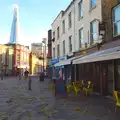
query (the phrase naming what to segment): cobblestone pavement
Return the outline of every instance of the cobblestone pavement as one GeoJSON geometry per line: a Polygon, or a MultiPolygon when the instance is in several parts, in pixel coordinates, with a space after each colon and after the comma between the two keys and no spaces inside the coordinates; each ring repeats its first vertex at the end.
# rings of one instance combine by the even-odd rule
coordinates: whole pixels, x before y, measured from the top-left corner
{"type": "Polygon", "coordinates": [[[111,106],[111,101],[104,100],[103,98],[91,96],[89,97],[84,97],[84,95],[82,95],[78,97],[73,97],[69,96],[68,98],[63,98],[57,97],[55,98],[53,91],[49,89],[49,80],[47,79],[46,78],[44,82],[40,82],[37,77],[32,77],[32,91],[28,91],[28,81],[24,80],[18,80],[18,78],[14,77],[11,77],[7,78],[3,79],[5,80],[0,80],[0,120],[120,120],[117,113],[114,113],[114,111],[111,106]]]}

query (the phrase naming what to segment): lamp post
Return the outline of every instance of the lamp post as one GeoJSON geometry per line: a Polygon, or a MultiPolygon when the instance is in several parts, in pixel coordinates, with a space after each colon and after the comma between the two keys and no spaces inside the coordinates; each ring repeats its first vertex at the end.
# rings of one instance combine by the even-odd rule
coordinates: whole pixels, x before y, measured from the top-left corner
{"type": "Polygon", "coordinates": [[[43,43],[44,44],[43,49],[43,74],[44,72],[44,63],[46,56],[46,38],[43,38],[42,44],[43,43]]]}

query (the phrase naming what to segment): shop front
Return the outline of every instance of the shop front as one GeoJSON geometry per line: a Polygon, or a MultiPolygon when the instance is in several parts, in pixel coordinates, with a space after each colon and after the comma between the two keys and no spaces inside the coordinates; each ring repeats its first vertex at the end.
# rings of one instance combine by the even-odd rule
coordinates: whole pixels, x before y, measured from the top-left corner
{"type": "Polygon", "coordinates": [[[56,72],[55,67],[54,65],[58,63],[59,63],[59,59],[58,58],[56,59],[52,59],[51,61],[52,73],[52,79],[55,79],[56,72]]]}
{"type": "Polygon", "coordinates": [[[73,80],[73,77],[75,73],[73,67],[71,63],[72,63],[72,59],[73,60],[80,57],[81,56],[68,58],[67,56],[65,57],[69,59],[64,59],[63,61],[63,59],[58,62],[60,63],[55,64],[55,67],[58,67],[63,66],[63,70],[62,68],[63,74],[65,78],[64,78],[66,82],[71,81],[69,80],[73,80]]]}
{"type": "Polygon", "coordinates": [[[72,62],[73,66],[75,66],[74,69],[75,73],[74,80],[91,80],[94,86],[94,92],[96,92],[105,96],[111,96],[113,94],[113,90],[120,90],[120,83],[119,85],[120,71],[119,67],[120,65],[120,46],[96,52],[74,60],[72,62]]]}

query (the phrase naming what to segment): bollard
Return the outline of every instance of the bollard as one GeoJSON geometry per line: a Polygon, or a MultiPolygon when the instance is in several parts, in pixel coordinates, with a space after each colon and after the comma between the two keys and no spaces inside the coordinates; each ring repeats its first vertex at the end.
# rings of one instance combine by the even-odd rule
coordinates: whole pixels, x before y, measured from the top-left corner
{"type": "Polygon", "coordinates": [[[32,90],[31,87],[31,81],[32,83],[31,78],[31,76],[29,76],[28,85],[28,89],[31,90],[32,90]]]}

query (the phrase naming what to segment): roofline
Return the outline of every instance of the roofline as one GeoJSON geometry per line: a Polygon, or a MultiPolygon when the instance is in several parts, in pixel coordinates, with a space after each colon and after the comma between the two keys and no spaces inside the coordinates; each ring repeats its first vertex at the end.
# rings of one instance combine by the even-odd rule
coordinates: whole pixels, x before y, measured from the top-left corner
{"type": "Polygon", "coordinates": [[[64,15],[72,5],[76,0],[72,0],[68,6],[65,10],[61,10],[61,11],[54,20],[51,25],[53,25],[53,24],[62,12],[63,14],[64,15]]]}
{"type": "Polygon", "coordinates": [[[66,13],[72,5],[72,3],[73,5],[76,0],[72,0],[70,4],[68,6],[64,11],[64,13],[66,13]]]}
{"type": "Polygon", "coordinates": [[[53,24],[62,12],[63,14],[64,12],[64,10],[61,10],[60,12],[54,20],[51,25],[53,25],[53,24]]]}

